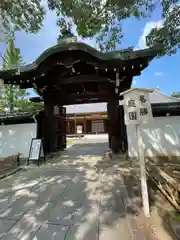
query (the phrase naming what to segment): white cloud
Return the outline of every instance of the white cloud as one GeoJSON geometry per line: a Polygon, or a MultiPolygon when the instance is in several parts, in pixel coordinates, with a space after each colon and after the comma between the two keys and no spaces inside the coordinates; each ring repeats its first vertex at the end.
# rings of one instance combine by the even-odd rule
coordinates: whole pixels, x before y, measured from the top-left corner
{"type": "Polygon", "coordinates": [[[152,29],[153,28],[161,28],[163,24],[163,20],[158,20],[160,21],[155,21],[147,22],[144,27],[143,32],[138,41],[137,47],[135,48],[140,49],[142,49],[147,48],[146,41],[146,37],[150,32],[152,29]]]}
{"type": "Polygon", "coordinates": [[[161,77],[165,74],[162,72],[155,72],[154,75],[158,77],[161,77]]]}

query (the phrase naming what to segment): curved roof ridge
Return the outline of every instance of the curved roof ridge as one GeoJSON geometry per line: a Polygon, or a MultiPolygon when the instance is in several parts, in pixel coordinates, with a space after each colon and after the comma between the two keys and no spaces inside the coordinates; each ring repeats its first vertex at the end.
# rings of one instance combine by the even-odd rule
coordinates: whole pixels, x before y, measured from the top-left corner
{"type": "MultiPolygon", "coordinates": [[[[86,52],[96,58],[103,61],[119,60],[120,61],[146,57],[148,57],[150,61],[152,59],[156,56],[158,52],[158,48],[157,47],[147,48],[149,49],[138,50],[134,51],[132,48],[119,50],[108,52],[102,52],[82,42],[72,42],[68,43],[63,43],[55,45],[47,49],[33,62],[24,66],[21,66],[20,69],[13,69],[7,72],[18,74],[21,72],[26,72],[36,70],[41,63],[50,56],[56,53],[58,53],[66,51],[82,51],[86,52]]],[[[0,76],[2,72],[3,71],[0,71],[0,76]]]]}
{"type": "Polygon", "coordinates": [[[164,94],[160,91],[156,89],[153,90],[162,96],[170,99],[171,99],[171,100],[179,102],[180,100],[180,99],[175,97],[169,96],[168,96],[164,94]]]}

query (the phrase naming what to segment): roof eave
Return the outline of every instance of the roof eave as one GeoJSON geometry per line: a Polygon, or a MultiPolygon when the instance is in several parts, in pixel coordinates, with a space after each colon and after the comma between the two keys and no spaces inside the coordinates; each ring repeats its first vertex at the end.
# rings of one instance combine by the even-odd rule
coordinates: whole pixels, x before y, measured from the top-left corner
{"type": "Polygon", "coordinates": [[[82,51],[86,52],[101,61],[127,61],[139,58],[148,58],[149,62],[150,61],[158,54],[158,49],[157,47],[140,50],[134,51],[120,51],[106,52],[104,53],[97,50],[84,43],[67,43],[69,44],[56,45],[48,49],[44,52],[31,64],[24,66],[19,69],[13,69],[5,71],[0,71],[0,78],[5,79],[3,80],[8,79],[16,75],[20,75],[24,73],[28,73],[36,70],[41,63],[50,56],[56,53],[58,53],[66,51],[82,51]]]}

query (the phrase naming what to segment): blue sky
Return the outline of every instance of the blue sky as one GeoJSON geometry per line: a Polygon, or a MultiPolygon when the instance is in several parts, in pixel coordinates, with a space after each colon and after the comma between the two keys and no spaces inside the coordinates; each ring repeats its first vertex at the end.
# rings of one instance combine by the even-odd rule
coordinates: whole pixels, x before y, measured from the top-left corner
{"type": "MultiPolygon", "coordinates": [[[[179,80],[180,70],[179,66],[180,58],[180,52],[177,52],[177,54],[172,56],[166,56],[152,61],[148,68],[143,71],[141,76],[134,78],[133,85],[135,87],[155,88],[159,88],[164,93],[169,95],[175,91],[180,91],[180,84],[179,80]]],[[[20,48],[21,52],[25,62],[29,63],[33,61],[45,50],[49,47],[56,44],[56,40],[58,35],[58,28],[56,25],[56,17],[55,13],[48,12],[44,22],[44,26],[40,32],[37,35],[33,34],[26,34],[23,32],[18,32],[16,36],[16,47],[20,48]]],[[[145,36],[150,30],[154,25],[160,23],[161,19],[160,8],[157,8],[152,17],[140,20],[131,19],[127,20],[122,23],[124,33],[124,37],[121,44],[118,47],[118,49],[125,48],[130,46],[134,46],[141,49],[145,47],[145,36]]],[[[96,47],[95,41],[93,40],[82,40],[94,47],[96,47]]],[[[5,53],[6,45],[0,43],[0,53],[5,53]]],[[[78,39],[82,41],[81,37],[78,39]]]]}

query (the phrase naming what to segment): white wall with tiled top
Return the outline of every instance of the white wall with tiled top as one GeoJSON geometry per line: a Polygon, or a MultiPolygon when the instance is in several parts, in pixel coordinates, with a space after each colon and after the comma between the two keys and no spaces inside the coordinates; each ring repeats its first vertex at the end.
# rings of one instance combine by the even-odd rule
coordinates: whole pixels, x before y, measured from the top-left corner
{"type": "Polygon", "coordinates": [[[23,157],[27,158],[29,154],[31,139],[36,137],[37,125],[36,123],[30,123],[26,124],[6,125],[0,125],[0,158],[16,155],[17,153],[21,153],[23,157]]]}
{"type": "MultiPolygon", "coordinates": [[[[169,157],[174,156],[180,156],[180,116],[171,116],[167,117],[156,117],[152,120],[147,123],[148,124],[141,125],[141,129],[143,142],[144,152],[145,156],[150,156],[148,157],[157,156],[165,156],[169,157]]],[[[137,157],[138,154],[137,139],[136,129],[134,125],[129,125],[127,126],[128,148],[128,152],[130,157],[137,157]]]]}

